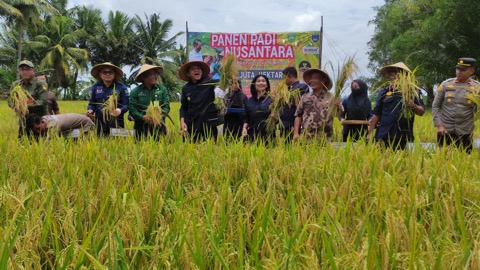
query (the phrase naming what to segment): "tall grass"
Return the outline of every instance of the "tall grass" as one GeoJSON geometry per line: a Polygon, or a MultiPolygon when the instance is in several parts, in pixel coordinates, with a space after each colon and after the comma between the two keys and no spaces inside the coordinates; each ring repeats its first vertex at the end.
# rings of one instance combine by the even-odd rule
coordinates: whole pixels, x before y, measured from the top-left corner
{"type": "MultiPolygon", "coordinates": [[[[0,146],[5,161],[0,165],[0,269],[228,269],[275,268],[296,269],[479,269],[480,180],[479,150],[469,154],[453,149],[427,150],[419,147],[407,152],[383,150],[374,145],[348,143],[339,147],[333,144],[280,145],[269,147],[238,143],[206,142],[195,144],[183,143],[177,132],[178,128],[168,123],[171,135],[159,142],[146,140],[137,142],[132,138],[98,139],[93,136],[79,141],[57,138],[32,143],[17,140],[15,115],[4,102],[0,102],[1,127],[0,146]]],[[[434,141],[434,131],[431,115],[416,118],[415,129],[417,142],[434,141]]],[[[86,102],[60,102],[62,112],[85,112],[86,102]]],[[[172,104],[172,118],[178,119],[178,104],[172,104]]],[[[341,128],[336,122],[335,127],[338,134],[341,128]]]]}

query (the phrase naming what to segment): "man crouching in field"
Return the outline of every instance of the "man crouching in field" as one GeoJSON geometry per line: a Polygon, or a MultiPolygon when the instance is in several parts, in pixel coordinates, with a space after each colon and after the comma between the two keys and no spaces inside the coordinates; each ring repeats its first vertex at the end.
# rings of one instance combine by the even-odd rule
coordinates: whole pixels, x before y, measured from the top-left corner
{"type": "Polygon", "coordinates": [[[35,114],[29,115],[26,120],[26,128],[27,134],[32,133],[39,136],[51,136],[55,134],[60,136],[64,136],[68,135],[71,131],[75,129],[80,129],[81,133],[86,133],[94,129],[95,125],[91,119],[83,114],[79,114],[69,113],[70,114],[48,115],[41,117],[35,114]]]}

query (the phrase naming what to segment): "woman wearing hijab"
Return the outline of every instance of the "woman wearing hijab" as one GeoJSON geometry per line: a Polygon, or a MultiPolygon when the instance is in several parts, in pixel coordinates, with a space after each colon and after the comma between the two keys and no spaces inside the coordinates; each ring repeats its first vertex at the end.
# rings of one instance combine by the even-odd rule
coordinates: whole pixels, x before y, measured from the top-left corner
{"type": "Polygon", "coordinates": [[[238,80],[238,84],[232,84],[230,91],[225,95],[226,113],[224,117],[224,134],[227,139],[236,141],[240,139],[242,135],[243,124],[246,116],[245,105],[247,101],[247,96],[243,93],[240,80],[238,80]]]}
{"type": "Polygon", "coordinates": [[[372,107],[370,99],[368,97],[368,87],[366,83],[359,79],[355,79],[351,84],[351,94],[342,102],[343,110],[339,117],[340,122],[343,124],[343,142],[347,141],[349,136],[353,142],[357,141],[368,133],[368,123],[362,124],[347,124],[344,120],[361,120],[366,121],[370,119],[372,115],[372,107]]]}

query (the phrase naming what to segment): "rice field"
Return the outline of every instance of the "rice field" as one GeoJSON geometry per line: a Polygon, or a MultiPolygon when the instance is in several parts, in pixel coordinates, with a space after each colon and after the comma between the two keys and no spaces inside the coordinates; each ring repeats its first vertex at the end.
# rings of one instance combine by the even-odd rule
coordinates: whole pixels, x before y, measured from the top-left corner
{"type": "MultiPolygon", "coordinates": [[[[170,133],[162,142],[147,141],[137,142],[132,138],[97,139],[93,136],[77,141],[59,138],[32,143],[17,140],[17,124],[14,112],[1,100],[0,105],[0,150],[4,161],[0,166],[0,269],[310,269],[480,269],[480,150],[476,149],[469,155],[455,149],[430,150],[420,147],[419,142],[435,142],[435,133],[430,112],[415,120],[416,147],[412,151],[394,152],[371,145],[348,143],[344,146],[307,144],[267,147],[239,143],[207,142],[196,144],[182,143],[177,122],[174,127],[169,121],[170,133]]],[[[61,102],[61,112],[85,112],[86,102],[61,102]]],[[[171,117],[177,121],[179,104],[172,104],[171,117]]],[[[336,138],[340,138],[340,127],[336,121],[336,138]]],[[[476,138],[480,137],[477,120],[476,138]]]]}

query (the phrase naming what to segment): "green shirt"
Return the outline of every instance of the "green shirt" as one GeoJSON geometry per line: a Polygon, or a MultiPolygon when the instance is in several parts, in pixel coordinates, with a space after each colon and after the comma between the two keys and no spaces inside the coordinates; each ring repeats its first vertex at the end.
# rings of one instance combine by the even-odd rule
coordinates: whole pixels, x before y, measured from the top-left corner
{"type": "Polygon", "coordinates": [[[147,89],[144,84],[139,85],[131,91],[129,101],[129,111],[130,115],[134,118],[135,122],[143,124],[143,116],[145,115],[147,107],[153,102],[157,103],[162,109],[164,119],[170,110],[170,99],[169,94],[166,88],[162,85],[157,84],[153,85],[151,90],[147,89]]]}
{"type": "Polygon", "coordinates": [[[28,83],[23,80],[24,79],[13,82],[10,92],[15,86],[19,85],[35,99],[35,103],[28,106],[28,114],[34,113],[40,116],[48,115],[47,106],[47,97],[48,93],[47,89],[47,85],[44,81],[36,79],[37,78],[33,78],[28,83]]]}

